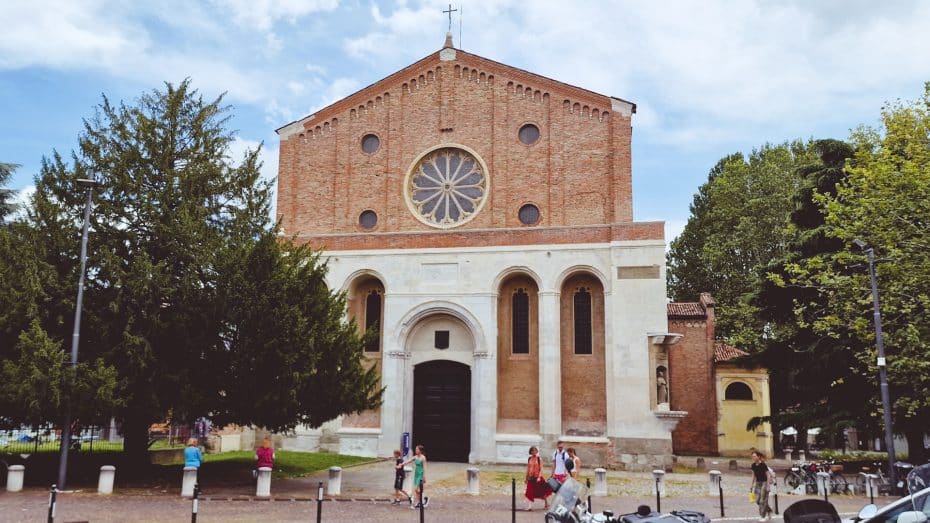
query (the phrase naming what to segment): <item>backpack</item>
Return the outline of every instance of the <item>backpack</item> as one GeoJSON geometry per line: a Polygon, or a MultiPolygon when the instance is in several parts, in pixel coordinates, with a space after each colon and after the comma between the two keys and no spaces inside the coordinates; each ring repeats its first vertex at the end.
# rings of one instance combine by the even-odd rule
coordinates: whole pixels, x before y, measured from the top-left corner
{"type": "Polygon", "coordinates": [[[574,468],[575,464],[573,459],[569,456],[567,456],[564,460],[564,464],[566,471],[570,474],[574,468]]]}

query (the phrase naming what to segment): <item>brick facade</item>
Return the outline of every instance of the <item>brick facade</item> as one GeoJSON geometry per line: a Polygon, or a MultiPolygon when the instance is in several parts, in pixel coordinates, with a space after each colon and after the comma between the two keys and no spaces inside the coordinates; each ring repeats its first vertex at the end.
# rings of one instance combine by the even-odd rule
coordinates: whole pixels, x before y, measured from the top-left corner
{"type": "Polygon", "coordinates": [[[715,330],[714,301],[710,294],[702,293],[698,302],[668,304],[668,331],[684,335],[682,339],[669,350],[669,390],[671,409],[675,411],[687,411],[688,415],[681,420],[672,434],[673,449],[676,454],[689,455],[716,455],[718,451],[718,417],[713,365],[715,342],[715,330]]]}

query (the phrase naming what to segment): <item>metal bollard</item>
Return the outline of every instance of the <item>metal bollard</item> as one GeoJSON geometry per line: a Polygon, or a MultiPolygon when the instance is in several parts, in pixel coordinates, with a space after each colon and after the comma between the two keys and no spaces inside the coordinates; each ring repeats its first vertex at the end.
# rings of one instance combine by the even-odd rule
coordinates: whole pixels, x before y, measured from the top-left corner
{"type": "Polygon", "coordinates": [[[321,523],[321,517],[323,497],[323,483],[321,480],[318,485],[317,509],[316,523],[321,523]]]}
{"type": "Polygon", "coordinates": [[[57,493],[57,485],[53,484],[50,489],[49,500],[49,505],[48,512],[47,523],[54,523],[54,519],[56,515],[57,493]]]}
{"type": "Polygon", "coordinates": [[[191,523],[196,523],[197,519],[199,499],[200,490],[198,484],[195,484],[193,488],[192,499],[192,506],[191,523]]]}
{"type": "Polygon", "coordinates": [[[470,467],[466,469],[467,481],[467,493],[471,495],[480,495],[480,484],[479,469],[475,467],[470,467]]]}
{"type": "Polygon", "coordinates": [[[607,496],[608,492],[607,482],[606,475],[606,469],[602,468],[595,468],[595,485],[593,493],[594,496],[607,496]]]}
{"type": "Polygon", "coordinates": [[[516,479],[512,477],[512,493],[511,506],[512,520],[511,518],[512,523],[516,523],[516,479]]]}
{"type": "Polygon", "coordinates": [[[588,507],[588,511],[593,514],[594,512],[591,496],[591,487],[590,478],[586,478],[586,488],[588,492],[587,503],[588,507]]]}
{"type": "Polygon", "coordinates": [[[183,472],[181,495],[183,497],[192,497],[194,494],[194,490],[197,483],[197,475],[198,471],[197,467],[184,467],[183,472]]]}
{"type": "Polygon", "coordinates": [[[652,471],[655,481],[654,491],[656,498],[657,512],[661,512],[661,497],[665,494],[664,479],[665,471],[661,469],[656,469],[652,471]]]}
{"type": "Polygon", "coordinates": [[[722,476],[718,476],[718,488],[720,504],[720,508],[721,518],[725,517],[724,500],[722,484],[722,476]]]}
{"type": "Polygon", "coordinates": [[[115,466],[101,466],[98,482],[98,493],[100,494],[107,495],[112,494],[115,480],[115,466]]]}
{"type": "Polygon", "coordinates": [[[22,465],[12,465],[8,467],[6,490],[9,492],[19,492],[23,489],[24,481],[25,467],[22,465]]]}
{"type": "Polygon", "coordinates": [[[718,492],[718,486],[720,482],[721,474],[720,470],[710,470],[709,472],[708,495],[712,495],[716,496],[718,492]]]}
{"type": "Polygon", "coordinates": [[[270,497],[271,493],[270,492],[272,471],[272,467],[259,467],[257,472],[256,491],[256,497],[270,497]]]}
{"type": "Polygon", "coordinates": [[[327,486],[327,496],[339,496],[341,493],[341,481],[342,467],[334,466],[329,468],[329,476],[327,486]]]}
{"type": "Polygon", "coordinates": [[[866,478],[866,489],[870,498],[870,504],[874,504],[874,499],[876,492],[876,481],[878,477],[877,475],[868,473],[870,474],[865,474],[866,478]]]}
{"type": "Polygon", "coordinates": [[[421,478],[419,485],[420,496],[419,497],[419,522],[424,523],[424,512],[425,508],[424,503],[426,499],[424,486],[424,482],[421,478]]]}

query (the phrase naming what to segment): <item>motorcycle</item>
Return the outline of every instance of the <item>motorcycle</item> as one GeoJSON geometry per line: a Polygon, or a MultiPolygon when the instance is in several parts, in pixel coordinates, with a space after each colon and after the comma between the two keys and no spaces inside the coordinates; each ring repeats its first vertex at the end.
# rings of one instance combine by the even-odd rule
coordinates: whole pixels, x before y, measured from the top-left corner
{"type": "Polygon", "coordinates": [[[710,523],[710,518],[700,512],[688,511],[674,511],[665,514],[654,512],[647,506],[643,505],[635,513],[619,515],[615,517],[613,511],[607,510],[600,513],[591,513],[587,501],[587,488],[572,478],[568,478],[557,488],[553,489],[555,493],[549,509],[544,516],[546,523],[710,523]]]}

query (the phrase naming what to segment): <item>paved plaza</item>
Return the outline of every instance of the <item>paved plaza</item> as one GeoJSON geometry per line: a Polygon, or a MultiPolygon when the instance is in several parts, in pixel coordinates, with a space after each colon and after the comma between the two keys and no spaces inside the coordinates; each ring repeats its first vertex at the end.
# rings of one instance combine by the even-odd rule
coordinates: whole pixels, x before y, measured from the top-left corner
{"type": "MultiPolygon", "coordinates": [[[[522,485],[523,466],[491,465],[481,467],[481,496],[466,494],[466,465],[459,463],[429,463],[427,493],[431,499],[423,520],[434,522],[511,522],[511,478],[517,478],[517,508],[523,508],[522,485]]],[[[213,487],[204,484],[197,520],[207,522],[290,521],[315,521],[317,508],[316,497],[319,482],[327,483],[326,471],[305,478],[274,481],[271,500],[256,499],[253,485],[213,487]]],[[[60,495],[55,522],[97,521],[147,521],[156,522],[191,521],[191,501],[181,498],[175,489],[118,489],[114,495],[100,496],[93,489],[60,495]]],[[[418,511],[390,504],[393,465],[386,461],[348,468],[343,471],[341,497],[323,502],[322,522],[419,522],[418,511]]],[[[678,509],[698,510],[719,521],[755,521],[755,506],[748,501],[749,471],[723,471],[725,518],[720,518],[719,497],[708,495],[707,472],[669,473],[666,477],[667,497],[662,499],[662,511],[678,509]]],[[[593,497],[595,510],[611,509],[616,513],[633,512],[640,503],[656,507],[651,473],[608,472],[608,497],[593,497]]],[[[0,521],[43,521],[47,515],[48,492],[38,489],[27,489],[21,493],[0,493],[0,521]]],[[[853,515],[869,500],[861,496],[842,495],[829,497],[842,515],[853,515]]],[[[517,511],[516,522],[543,521],[542,502],[531,512],[517,511]]],[[[803,497],[783,494],[778,495],[780,511],[803,497]]],[[[876,500],[880,506],[897,498],[883,497],[876,500]]],[[[593,479],[593,473],[586,469],[583,473],[593,479]]]]}

